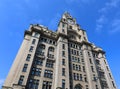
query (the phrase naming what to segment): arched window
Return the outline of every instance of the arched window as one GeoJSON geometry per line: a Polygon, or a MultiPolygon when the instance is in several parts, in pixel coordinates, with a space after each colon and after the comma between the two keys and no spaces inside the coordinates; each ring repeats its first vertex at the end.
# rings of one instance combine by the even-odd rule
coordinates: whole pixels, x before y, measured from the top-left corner
{"type": "Polygon", "coordinates": [[[79,84],[77,84],[74,89],[82,89],[82,86],[79,84]]]}
{"type": "Polygon", "coordinates": [[[54,47],[49,47],[49,49],[47,50],[54,52],[54,47]]]}
{"type": "Polygon", "coordinates": [[[39,48],[40,46],[40,49],[45,49],[45,45],[44,44],[40,44],[39,48]]]}

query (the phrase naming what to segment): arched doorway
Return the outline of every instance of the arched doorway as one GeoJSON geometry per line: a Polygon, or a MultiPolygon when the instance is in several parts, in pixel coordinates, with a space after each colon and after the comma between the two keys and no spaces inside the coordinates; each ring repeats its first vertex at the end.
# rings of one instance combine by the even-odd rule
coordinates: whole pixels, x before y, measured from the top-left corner
{"type": "Polygon", "coordinates": [[[79,84],[75,85],[75,88],[73,89],[82,89],[82,86],[79,84]]]}

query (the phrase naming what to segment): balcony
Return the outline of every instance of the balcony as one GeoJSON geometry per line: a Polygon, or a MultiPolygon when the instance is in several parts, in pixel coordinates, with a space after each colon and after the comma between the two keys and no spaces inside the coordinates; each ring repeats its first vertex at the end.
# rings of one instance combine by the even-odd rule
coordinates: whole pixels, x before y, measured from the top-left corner
{"type": "Polygon", "coordinates": [[[41,58],[44,59],[45,57],[44,52],[36,52],[36,56],[41,58]]]}

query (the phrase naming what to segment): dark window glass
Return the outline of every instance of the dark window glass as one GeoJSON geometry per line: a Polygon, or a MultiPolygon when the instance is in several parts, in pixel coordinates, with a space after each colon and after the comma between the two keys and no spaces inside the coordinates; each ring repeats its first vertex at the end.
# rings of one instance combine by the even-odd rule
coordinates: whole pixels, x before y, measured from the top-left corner
{"type": "Polygon", "coordinates": [[[30,61],[31,55],[32,54],[28,54],[26,60],[26,61],[30,61]]]}
{"type": "Polygon", "coordinates": [[[27,70],[28,64],[24,64],[23,70],[21,71],[26,72],[27,70]]]}
{"type": "Polygon", "coordinates": [[[62,79],[62,89],[65,89],[65,81],[66,80],[62,79]]]}
{"type": "Polygon", "coordinates": [[[18,85],[22,85],[24,77],[25,76],[21,75],[18,82],[18,85]]]}
{"type": "Polygon", "coordinates": [[[37,39],[33,39],[32,42],[32,44],[35,44],[36,40],[37,39]]]}
{"type": "Polygon", "coordinates": [[[65,76],[65,68],[62,68],[62,76],[65,76]]]}

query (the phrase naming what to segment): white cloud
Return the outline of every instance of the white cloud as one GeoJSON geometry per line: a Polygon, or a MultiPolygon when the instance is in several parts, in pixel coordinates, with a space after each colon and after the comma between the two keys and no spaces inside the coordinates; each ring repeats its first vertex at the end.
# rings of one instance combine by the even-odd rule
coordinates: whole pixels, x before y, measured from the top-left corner
{"type": "Polygon", "coordinates": [[[104,7],[99,10],[99,12],[104,13],[109,12],[107,11],[111,9],[119,6],[120,0],[111,0],[111,1],[106,3],[104,7]]]}
{"type": "Polygon", "coordinates": [[[113,28],[109,31],[111,34],[115,33],[120,32],[120,19],[114,19],[112,23],[111,24],[111,28],[113,28]]]}
{"type": "Polygon", "coordinates": [[[0,79],[0,88],[1,88],[4,82],[4,79],[0,79]]]}
{"type": "Polygon", "coordinates": [[[98,32],[102,32],[103,27],[106,26],[107,28],[107,26],[112,28],[112,31],[111,29],[107,32],[113,33],[118,32],[120,27],[118,24],[119,22],[120,21],[116,20],[115,14],[113,14],[114,13],[118,13],[119,11],[114,12],[113,11],[112,15],[110,14],[109,13],[113,10],[117,8],[117,6],[118,8],[120,4],[120,0],[112,0],[110,1],[105,3],[104,7],[100,8],[98,11],[100,15],[100,16],[96,21],[96,26],[95,30],[98,32]],[[110,19],[109,16],[110,15],[111,17],[110,19]],[[111,19],[112,17],[114,19],[111,19]],[[110,23],[111,22],[113,23],[110,23]]]}

